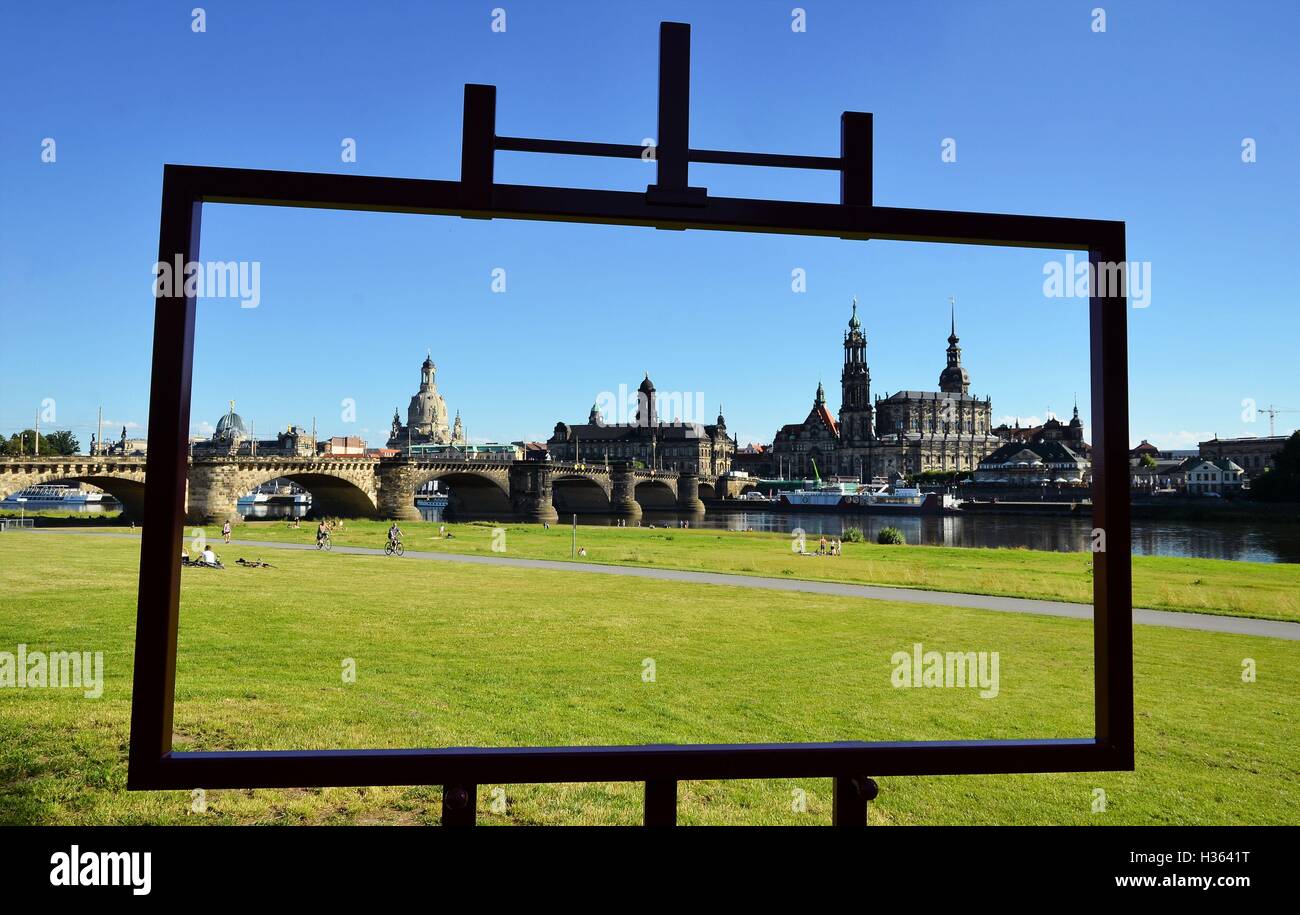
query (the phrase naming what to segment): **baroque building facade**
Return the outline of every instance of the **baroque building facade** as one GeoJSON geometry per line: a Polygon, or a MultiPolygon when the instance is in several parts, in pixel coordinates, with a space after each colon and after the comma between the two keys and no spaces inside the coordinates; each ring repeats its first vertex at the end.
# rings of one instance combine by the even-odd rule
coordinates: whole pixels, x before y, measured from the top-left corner
{"type": "Polygon", "coordinates": [[[1066,424],[1050,414],[1047,421],[1038,426],[1021,426],[1018,420],[1012,425],[1003,424],[993,430],[995,435],[1004,442],[1014,442],[1035,444],[1045,442],[1061,442],[1077,454],[1089,459],[1091,452],[1091,445],[1084,440],[1084,431],[1076,400],[1071,418],[1066,424]]]}
{"type": "Polygon", "coordinates": [[[554,461],[593,464],[629,462],[653,469],[688,470],[704,475],[722,475],[730,469],[737,442],[728,436],[725,419],[720,410],[715,424],[669,421],[665,422],[659,417],[656,389],[647,374],[637,391],[637,409],[634,421],[627,423],[607,423],[596,404],[592,406],[587,423],[579,424],[557,423],[546,444],[550,459],[554,461]]]}
{"type": "Polygon", "coordinates": [[[802,422],[784,425],[776,432],[768,461],[769,471],[781,478],[808,478],[833,472],[830,465],[836,457],[840,436],[839,424],[827,408],[823,385],[819,382],[809,414],[802,422]]]}
{"type": "Polygon", "coordinates": [[[448,409],[445,400],[438,390],[436,379],[437,368],[429,353],[421,366],[421,380],[417,392],[412,396],[408,406],[406,424],[401,423],[400,413],[395,409],[387,447],[401,449],[414,445],[431,444],[465,444],[465,436],[463,424],[458,411],[453,423],[449,423],[448,409]]]}
{"type": "Polygon", "coordinates": [[[1003,443],[992,433],[992,400],[971,395],[969,371],[961,363],[961,352],[953,315],[944,369],[940,373],[938,391],[904,390],[872,400],[870,371],[866,353],[867,342],[855,300],[843,341],[844,356],[841,377],[841,403],[837,421],[830,415],[820,383],[810,413],[802,423],[783,426],[773,440],[771,467],[781,477],[808,478],[816,474],[861,480],[934,471],[975,471],[981,459],[1003,443]]]}
{"type": "Polygon", "coordinates": [[[204,458],[247,456],[266,457],[310,457],[316,454],[315,434],[296,425],[289,425],[273,439],[256,440],[251,428],[236,411],[233,399],[226,413],[218,421],[210,438],[192,438],[189,447],[190,456],[204,458]]]}

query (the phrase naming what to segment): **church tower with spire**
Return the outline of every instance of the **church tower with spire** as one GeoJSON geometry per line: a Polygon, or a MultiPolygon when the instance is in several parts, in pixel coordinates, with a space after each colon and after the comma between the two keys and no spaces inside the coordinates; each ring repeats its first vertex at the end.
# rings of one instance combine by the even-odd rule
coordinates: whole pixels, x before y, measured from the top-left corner
{"type": "Polygon", "coordinates": [[[870,373],[866,358],[866,338],[857,311],[857,301],[855,296],[852,305],[852,312],[843,340],[844,358],[841,380],[842,389],[839,416],[840,443],[845,447],[853,447],[874,439],[873,412],[870,390],[870,373]]]}
{"type": "Polygon", "coordinates": [[[950,313],[951,327],[946,354],[947,358],[946,368],[941,372],[939,380],[939,388],[941,392],[953,394],[968,394],[970,385],[969,373],[961,364],[961,349],[959,345],[959,339],[955,331],[955,305],[950,313]]]}

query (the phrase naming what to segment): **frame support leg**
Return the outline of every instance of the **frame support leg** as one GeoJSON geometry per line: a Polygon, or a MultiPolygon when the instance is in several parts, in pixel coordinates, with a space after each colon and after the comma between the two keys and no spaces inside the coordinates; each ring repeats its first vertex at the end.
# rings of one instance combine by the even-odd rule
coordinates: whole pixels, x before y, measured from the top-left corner
{"type": "Polygon", "coordinates": [[[442,805],[442,826],[474,826],[476,822],[476,805],[477,785],[469,784],[444,785],[442,805]]]}
{"type": "Polygon", "coordinates": [[[867,810],[869,801],[873,800],[878,796],[879,790],[878,784],[871,778],[864,776],[845,776],[833,778],[833,825],[844,827],[865,827],[868,823],[867,810]]]}
{"type": "Polygon", "coordinates": [[[673,780],[650,780],[645,783],[644,826],[675,826],[677,821],[677,782],[673,780]]]}

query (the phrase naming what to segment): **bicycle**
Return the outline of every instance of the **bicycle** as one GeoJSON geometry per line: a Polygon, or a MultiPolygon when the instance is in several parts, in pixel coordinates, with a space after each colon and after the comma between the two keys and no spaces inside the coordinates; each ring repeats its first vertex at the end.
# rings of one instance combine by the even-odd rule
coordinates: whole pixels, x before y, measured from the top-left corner
{"type": "Polygon", "coordinates": [[[391,556],[394,555],[401,557],[404,553],[404,547],[401,541],[394,541],[390,540],[385,547],[385,555],[391,556]]]}
{"type": "Polygon", "coordinates": [[[317,539],[317,543],[316,546],[318,550],[330,551],[332,548],[332,541],[328,534],[325,534],[317,539]]]}

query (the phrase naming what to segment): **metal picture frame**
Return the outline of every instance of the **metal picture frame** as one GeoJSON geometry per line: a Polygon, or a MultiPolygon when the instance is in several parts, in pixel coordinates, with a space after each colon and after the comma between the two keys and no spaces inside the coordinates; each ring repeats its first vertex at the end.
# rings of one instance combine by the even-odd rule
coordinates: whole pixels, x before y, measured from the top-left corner
{"type": "MultiPolygon", "coordinates": [[[[1090,289],[1090,356],[1093,415],[1093,525],[1104,532],[1105,550],[1094,554],[1095,735],[1076,739],[278,751],[178,752],[171,745],[181,578],[174,545],[184,523],[196,301],[178,286],[156,300],[132,709],[128,789],[160,789],[443,784],[444,824],[473,824],[476,786],[486,783],[645,781],[646,823],[675,823],[677,781],[706,779],[828,777],[835,779],[834,819],[840,825],[863,825],[876,776],[1128,770],[1134,765],[1131,562],[1128,461],[1127,303],[1124,289],[1090,289]]],[[[499,184],[494,181],[494,155],[499,150],[640,158],[644,147],[497,136],[494,86],[466,85],[460,181],[448,181],[173,165],[164,166],[158,261],[197,261],[204,203],[317,208],[729,231],[1060,249],[1087,251],[1092,267],[1126,264],[1125,223],[1116,221],[880,207],[872,203],[872,115],[846,111],[842,116],[839,157],[790,156],[692,149],[689,144],[689,25],[661,23],[657,183],[641,192],[499,184]],[[690,162],[836,170],[841,178],[838,204],[713,197],[687,183],[690,162]]]]}

